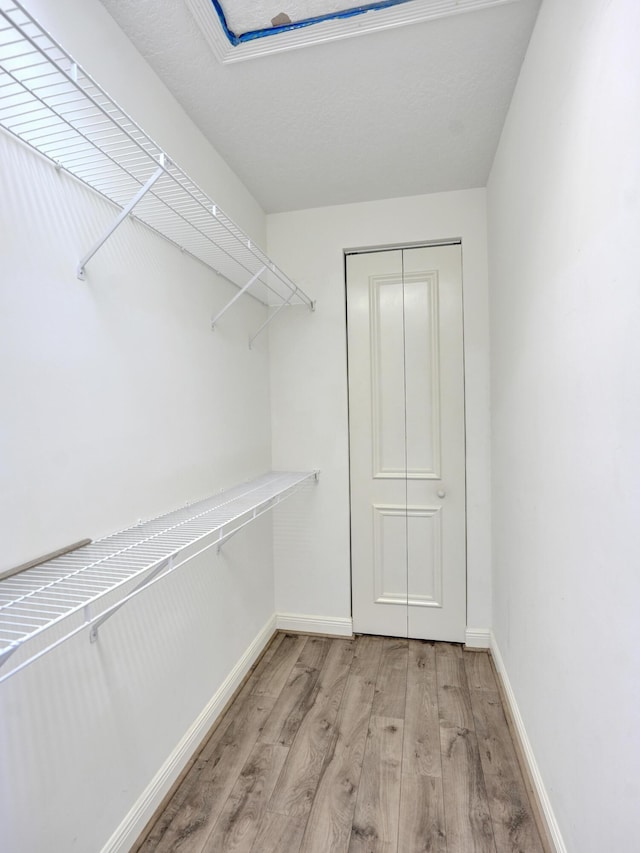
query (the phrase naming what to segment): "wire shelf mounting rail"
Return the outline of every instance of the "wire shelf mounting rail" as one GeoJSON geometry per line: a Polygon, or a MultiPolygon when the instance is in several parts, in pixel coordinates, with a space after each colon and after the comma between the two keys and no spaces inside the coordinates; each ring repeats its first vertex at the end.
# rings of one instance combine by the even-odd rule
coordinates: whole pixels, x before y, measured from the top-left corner
{"type": "Polygon", "coordinates": [[[129,600],[211,547],[220,548],[225,541],[259,516],[272,509],[303,486],[319,477],[319,471],[305,472],[271,472],[246,483],[109,536],[0,581],[0,683],[80,631],[88,630],[91,642],[97,639],[99,627],[129,600]],[[63,626],[55,640],[48,642],[44,633],[55,626],[63,626]],[[20,649],[24,652],[14,667],[4,669],[12,655],[20,649]],[[80,624],[65,631],[64,622],[70,623],[73,615],[80,616],[80,624]],[[193,546],[200,546],[181,560],[181,552],[193,546]],[[41,642],[30,653],[27,644],[39,638],[41,642]]]}
{"type": "MultiPolygon", "coordinates": [[[[302,304],[314,309],[314,301],[285,275],[217,205],[199,188],[38,23],[17,0],[0,0],[0,125],[52,161],[56,168],[65,170],[122,209],[111,227],[79,260],[77,274],[83,280],[87,263],[123,220],[135,209],[135,217],[163,237],[269,307],[302,304]]],[[[226,308],[214,318],[214,326],[226,308]]]]}

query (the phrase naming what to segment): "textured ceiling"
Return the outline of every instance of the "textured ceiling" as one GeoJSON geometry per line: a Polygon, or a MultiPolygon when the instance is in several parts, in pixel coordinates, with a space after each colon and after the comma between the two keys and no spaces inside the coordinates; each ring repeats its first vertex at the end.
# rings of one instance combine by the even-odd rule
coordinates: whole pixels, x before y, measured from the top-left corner
{"type": "Polygon", "coordinates": [[[101,0],[106,7],[203,132],[268,212],[484,186],[540,1],[525,0],[463,14],[231,64],[219,63],[184,2],[173,0],[101,0]]]}

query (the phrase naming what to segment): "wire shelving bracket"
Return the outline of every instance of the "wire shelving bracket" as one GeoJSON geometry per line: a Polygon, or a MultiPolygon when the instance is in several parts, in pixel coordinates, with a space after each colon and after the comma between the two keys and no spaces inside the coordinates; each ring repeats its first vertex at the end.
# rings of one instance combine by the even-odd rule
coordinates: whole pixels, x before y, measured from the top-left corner
{"type": "MultiPolygon", "coordinates": [[[[179,168],[143,130],[16,0],[0,0],[0,126],[48,158],[58,171],[66,171],[119,207],[121,212],[106,234],[78,261],[77,276],[84,280],[86,264],[135,207],[135,218],[186,253],[267,306],[304,305],[313,310],[314,301],[280,270],[183,170],[179,168]]],[[[213,327],[235,300],[236,296],[213,318],[213,327]]]]}
{"type": "Polygon", "coordinates": [[[229,538],[319,476],[318,470],[305,472],[272,472],[208,498],[89,544],[6,578],[0,581],[0,683],[82,631],[88,631],[90,642],[97,642],[99,628],[126,603],[212,547],[219,551],[229,538]],[[7,663],[17,653],[17,660],[11,669],[3,669],[7,663]]]}
{"type": "Polygon", "coordinates": [[[156,170],[144,185],[136,194],[133,198],[123,209],[114,222],[106,232],[91,248],[79,262],[77,270],[77,277],[81,280],[85,280],[86,276],[85,267],[88,262],[109,238],[119,226],[133,210],[138,203],[146,194],[163,174],[165,162],[165,157],[162,153],[159,160],[160,164],[156,170]]]}

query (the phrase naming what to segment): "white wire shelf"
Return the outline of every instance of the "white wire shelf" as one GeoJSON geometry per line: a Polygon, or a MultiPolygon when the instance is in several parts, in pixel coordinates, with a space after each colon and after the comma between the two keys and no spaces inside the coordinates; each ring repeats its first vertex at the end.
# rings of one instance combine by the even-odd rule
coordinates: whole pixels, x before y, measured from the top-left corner
{"type": "Polygon", "coordinates": [[[243,290],[251,280],[249,293],[267,306],[306,305],[312,309],[315,303],[265,255],[235,223],[200,189],[35,20],[16,0],[0,0],[0,126],[48,158],[57,168],[65,170],[122,209],[113,226],[79,259],[77,273],[82,279],[88,261],[135,206],[135,218],[243,290]]]}
{"type": "Polygon", "coordinates": [[[310,481],[318,479],[319,472],[271,472],[251,481],[109,536],[0,581],[0,683],[80,631],[87,630],[92,641],[96,639],[99,626],[129,600],[157,581],[171,573],[202,552],[216,546],[220,548],[226,540],[259,516],[270,510],[310,481]],[[80,613],[82,622],[68,631],[62,630],[53,642],[41,643],[30,655],[27,644],[80,613]],[[14,653],[26,647],[27,651],[13,668],[6,666],[14,653]],[[181,561],[180,553],[194,545],[202,546],[181,561]],[[114,601],[110,596],[120,590],[123,594],[114,601]],[[131,581],[137,583],[131,590],[131,581]]]}

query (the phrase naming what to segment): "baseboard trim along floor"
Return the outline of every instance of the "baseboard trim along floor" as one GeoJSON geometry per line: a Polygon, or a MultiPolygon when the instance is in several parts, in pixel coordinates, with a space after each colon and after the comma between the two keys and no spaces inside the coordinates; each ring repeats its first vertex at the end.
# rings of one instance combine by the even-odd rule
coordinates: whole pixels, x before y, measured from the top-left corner
{"type": "Polygon", "coordinates": [[[491,629],[473,628],[467,628],[465,632],[465,645],[467,649],[489,649],[491,645],[491,629]]]}
{"type": "Polygon", "coordinates": [[[276,617],[276,625],[279,630],[306,633],[321,634],[329,636],[352,636],[353,632],[352,618],[331,617],[288,613],[279,613],[276,617]]]}
{"type": "Polygon", "coordinates": [[[136,842],[147,825],[202,743],[253,665],[276,632],[276,615],[269,619],[172,752],[120,825],[102,849],[101,853],[128,853],[136,842]]]}
{"type": "Polygon", "coordinates": [[[538,803],[547,832],[548,839],[554,853],[568,853],[541,774],[515,697],[496,638],[491,631],[490,644],[490,649],[493,660],[503,691],[503,701],[510,714],[514,729],[513,737],[517,739],[528,773],[530,782],[538,799],[538,803]]]}

